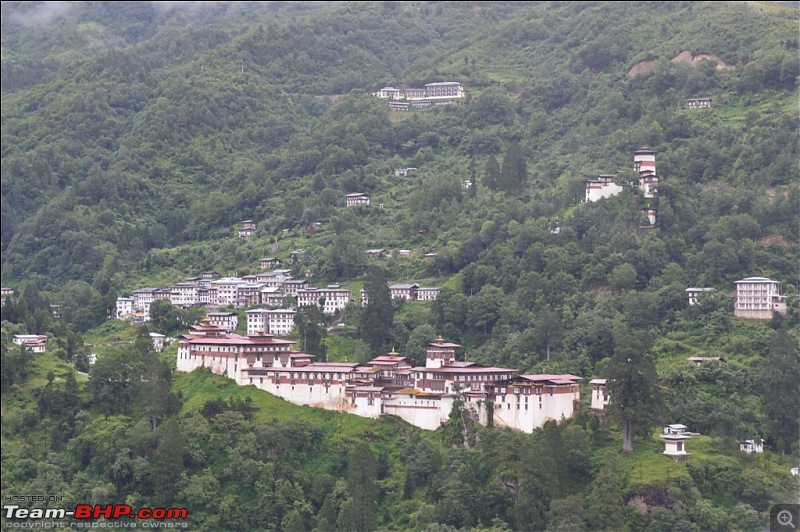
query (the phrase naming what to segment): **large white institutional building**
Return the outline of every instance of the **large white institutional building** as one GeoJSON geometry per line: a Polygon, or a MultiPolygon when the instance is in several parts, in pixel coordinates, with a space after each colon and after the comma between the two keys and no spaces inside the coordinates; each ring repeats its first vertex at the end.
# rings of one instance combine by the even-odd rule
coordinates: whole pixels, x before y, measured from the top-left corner
{"type": "Polygon", "coordinates": [[[579,398],[578,375],[516,375],[516,370],[486,366],[456,359],[456,350],[461,346],[439,339],[427,346],[425,366],[412,367],[407,358],[393,352],[377,357],[365,365],[347,362],[313,363],[313,356],[292,350],[293,342],[260,332],[243,336],[232,334],[206,321],[191,327],[189,333],[179,338],[177,370],[187,372],[203,367],[233,379],[240,385],[253,385],[295,404],[351,413],[365,417],[375,418],[386,414],[395,415],[420,428],[434,431],[447,421],[456,399],[460,398],[466,408],[474,412],[482,424],[488,425],[490,417],[493,425],[528,432],[550,420],[558,421],[572,416],[579,398]]]}

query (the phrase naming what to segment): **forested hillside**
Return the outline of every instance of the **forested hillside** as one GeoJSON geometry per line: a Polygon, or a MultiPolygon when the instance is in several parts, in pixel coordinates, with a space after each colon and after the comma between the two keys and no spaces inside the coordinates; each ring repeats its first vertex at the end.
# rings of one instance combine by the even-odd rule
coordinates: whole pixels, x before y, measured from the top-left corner
{"type": "Polygon", "coordinates": [[[797,5],[778,2],[357,2],[66,3],[2,2],[2,284],[17,291],[3,306],[3,493],[65,493],[71,502],[186,505],[197,529],[386,530],[516,529],[749,530],[765,526],[771,504],[796,500],[800,401],[800,255],[797,92],[800,73],[797,5]],[[315,345],[333,360],[365,360],[394,348],[415,359],[436,335],[461,344],[469,360],[531,372],[612,377],[628,349],[653,367],[654,393],[636,429],[635,452],[623,455],[618,413],[602,419],[583,409],[574,420],[526,435],[456,423],[431,434],[390,419],[377,422],[293,406],[210,373],[173,374],[175,350],[156,356],[142,338],[151,330],[174,334],[198,316],[169,310],[141,330],[105,321],[118,296],[146,286],[166,286],[209,269],[238,276],[258,271],[261,257],[287,258],[298,247],[307,252],[293,272],[318,285],[337,281],[357,292],[372,265],[390,282],[424,282],[444,288],[435,303],[396,303],[379,333],[357,302],[335,317],[336,327],[315,345]],[[733,282],[752,275],[776,279],[788,300],[788,312],[765,322],[733,317],[733,282]],[[395,113],[371,94],[384,86],[419,87],[436,81],[459,81],[468,93],[463,103],[395,113]],[[662,455],[654,430],[665,423],[683,423],[702,435],[688,443],[693,457],[678,465],[662,455]],[[634,184],[633,151],[644,146],[657,151],[658,197],[646,198],[634,184]],[[615,173],[623,191],[615,197],[585,203],[585,179],[615,173]],[[50,334],[53,350],[36,358],[8,345],[20,333],[50,334]],[[767,442],[764,456],[741,456],[735,441],[756,437],[767,442]],[[715,288],[699,305],[687,306],[686,287],[715,288]],[[344,195],[369,192],[373,205],[346,209],[344,195]],[[369,258],[366,249],[411,250],[411,257],[369,258]],[[236,229],[248,218],[260,224],[255,238],[237,238],[236,229]],[[89,352],[101,355],[87,380],[71,371],[86,370],[89,352]],[[711,109],[688,109],[688,98],[712,97],[711,109]],[[693,366],[689,356],[725,358],[721,364],[693,366]],[[61,319],[50,316],[50,304],[61,305],[61,319]],[[419,170],[396,177],[395,167],[419,170]],[[654,209],[655,227],[642,213],[654,209]]]}

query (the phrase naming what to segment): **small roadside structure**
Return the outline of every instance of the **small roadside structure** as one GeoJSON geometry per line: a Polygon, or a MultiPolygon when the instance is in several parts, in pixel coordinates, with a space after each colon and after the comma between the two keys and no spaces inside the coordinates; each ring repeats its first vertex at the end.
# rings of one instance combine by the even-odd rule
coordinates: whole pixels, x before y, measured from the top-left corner
{"type": "Polygon", "coordinates": [[[677,461],[681,458],[690,455],[686,451],[685,442],[692,437],[682,432],[681,434],[663,434],[659,436],[664,440],[665,448],[662,454],[673,457],[677,461]]]}

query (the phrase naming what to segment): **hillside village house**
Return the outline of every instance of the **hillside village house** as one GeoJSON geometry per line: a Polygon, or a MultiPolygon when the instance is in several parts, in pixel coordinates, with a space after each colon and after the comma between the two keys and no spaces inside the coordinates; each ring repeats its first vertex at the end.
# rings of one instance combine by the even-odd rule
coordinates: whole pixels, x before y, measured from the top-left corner
{"type": "Polygon", "coordinates": [[[48,335],[14,335],[12,340],[14,344],[24,346],[26,350],[35,353],[42,353],[46,352],[46,344],[48,339],[48,335]]]}
{"type": "Polygon", "coordinates": [[[690,307],[698,303],[698,300],[701,295],[707,292],[713,292],[715,288],[705,288],[691,287],[684,290],[687,294],[688,298],[688,303],[690,307]]]}
{"type": "Polygon", "coordinates": [[[280,259],[273,257],[268,257],[260,260],[260,269],[269,269],[278,267],[282,265],[282,261],[280,259]]]}
{"type": "Polygon", "coordinates": [[[243,238],[247,238],[251,237],[256,234],[257,230],[257,223],[252,220],[246,220],[242,222],[242,228],[238,230],[238,236],[243,238]]]}
{"type": "Polygon", "coordinates": [[[407,359],[394,352],[375,358],[363,366],[356,363],[316,363],[311,356],[291,350],[291,341],[280,340],[269,334],[233,335],[205,321],[180,338],[177,365],[179,371],[190,371],[199,367],[208,367],[215,373],[226,375],[242,385],[250,384],[294,403],[375,418],[385,414],[395,415],[418,427],[433,431],[447,422],[455,397],[462,396],[465,408],[473,412],[482,424],[489,424],[490,414],[494,425],[529,432],[550,420],[559,420],[572,417],[578,398],[578,381],[582,378],[571,375],[524,375],[515,377],[514,369],[486,367],[476,363],[457,360],[456,350],[461,346],[438,339],[427,346],[425,367],[411,367],[407,359]],[[497,406],[491,409],[487,408],[487,400],[497,406]]]}
{"type": "Polygon", "coordinates": [[[687,100],[687,107],[690,109],[706,109],[712,107],[712,98],[708,97],[704,97],[702,98],[691,98],[687,100]]]}
{"type": "Polygon", "coordinates": [[[740,451],[747,454],[758,453],[763,453],[763,440],[756,441],[756,440],[751,439],[749,440],[744,440],[739,442],[740,451]]]}
{"type": "Polygon", "coordinates": [[[370,195],[363,193],[350,193],[345,196],[346,200],[346,206],[348,207],[355,206],[370,205],[370,195]]]}
{"type": "Polygon", "coordinates": [[[734,309],[735,316],[750,319],[772,319],[773,313],[786,314],[787,310],[786,296],[780,295],[778,281],[762,277],[751,277],[734,282],[736,289],[736,299],[734,309]]]}
{"type": "Polygon", "coordinates": [[[0,289],[0,298],[2,298],[2,304],[4,304],[6,298],[10,297],[13,298],[14,296],[14,289],[12,288],[7,287],[3,287],[1,288],[0,289]]]}
{"type": "Polygon", "coordinates": [[[201,278],[204,280],[215,280],[220,278],[221,277],[219,273],[215,271],[206,271],[201,273],[201,278]]]}

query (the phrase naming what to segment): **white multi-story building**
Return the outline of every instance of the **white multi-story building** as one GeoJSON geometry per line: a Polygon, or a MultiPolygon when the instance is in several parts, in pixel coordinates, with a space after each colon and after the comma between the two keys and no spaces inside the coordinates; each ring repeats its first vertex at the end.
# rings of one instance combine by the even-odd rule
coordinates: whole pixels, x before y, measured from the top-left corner
{"type": "Polygon", "coordinates": [[[429,99],[460,99],[464,98],[464,87],[458,82],[437,82],[435,83],[430,83],[425,85],[425,97],[429,99]]]}
{"type": "Polygon", "coordinates": [[[282,287],[285,294],[296,296],[299,291],[307,289],[309,285],[308,281],[301,279],[289,279],[284,281],[282,287]]]}
{"type": "Polygon", "coordinates": [[[239,286],[247,282],[239,278],[228,277],[218,279],[211,282],[210,285],[216,288],[216,300],[213,304],[234,306],[238,304],[238,296],[239,286]]]}
{"type": "Polygon", "coordinates": [[[244,307],[254,306],[259,304],[261,300],[261,294],[260,290],[263,288],[263,284],[252,282],[246,282],[239,285],[237,289],[237,306],[244,307]]]}
{"type": "Polygon", "coordinates": [[[787,310],[786,296],[780,296],[779,283],[774,280],[762,277],[750,277],[736,282],[736,300],[734,310],[734,316],[751,319],[772,319],[773,313],[786,314],[787,310]]]}
{"type": "Polygon", "coordinates": [[[198,295],[198,290],[200,286],[198,279],[191,279],[177,283],[171,287],[171,295],[170,299],[173,305],[182,308],[189,308],[200,303],[198,295]]]}
{"type": "Polygon", "coordinates": [[[315,305],[320,307],[324,314],[333,314],[339,310],[343,310],[350,300],[350,291],[345,289],[337,288],[319,288],[309,287],[309,288],[298,290],[296,297],[298,307],[315,305]]]}
{"type": "Polygon", "coordinates": [[[285,336],[291,333],[294,327],[294,318],[296,311],[289,309],[278,309],[274,310],[258,309],[255,309],[246,311],[247,317],[247,335],[263,333],[279,336],[285,336]]]}
{"type": "Polygon", "coordinates": [[[133,305],[134,309],[143,310],[151,304],[155,299],[155,294],[158,289],[156,288],[144,288],[133,291],[132,295],[133,305]]]}
{"type": "Polygon", "coordinates": [[[296,313],[296,311],[289,309],[276,309],[274,310],[268,310],[268,317],[270,334],[282,336],[286,336],[290,334],[294,328],[295,324],[294,320],[296,313]]]}

